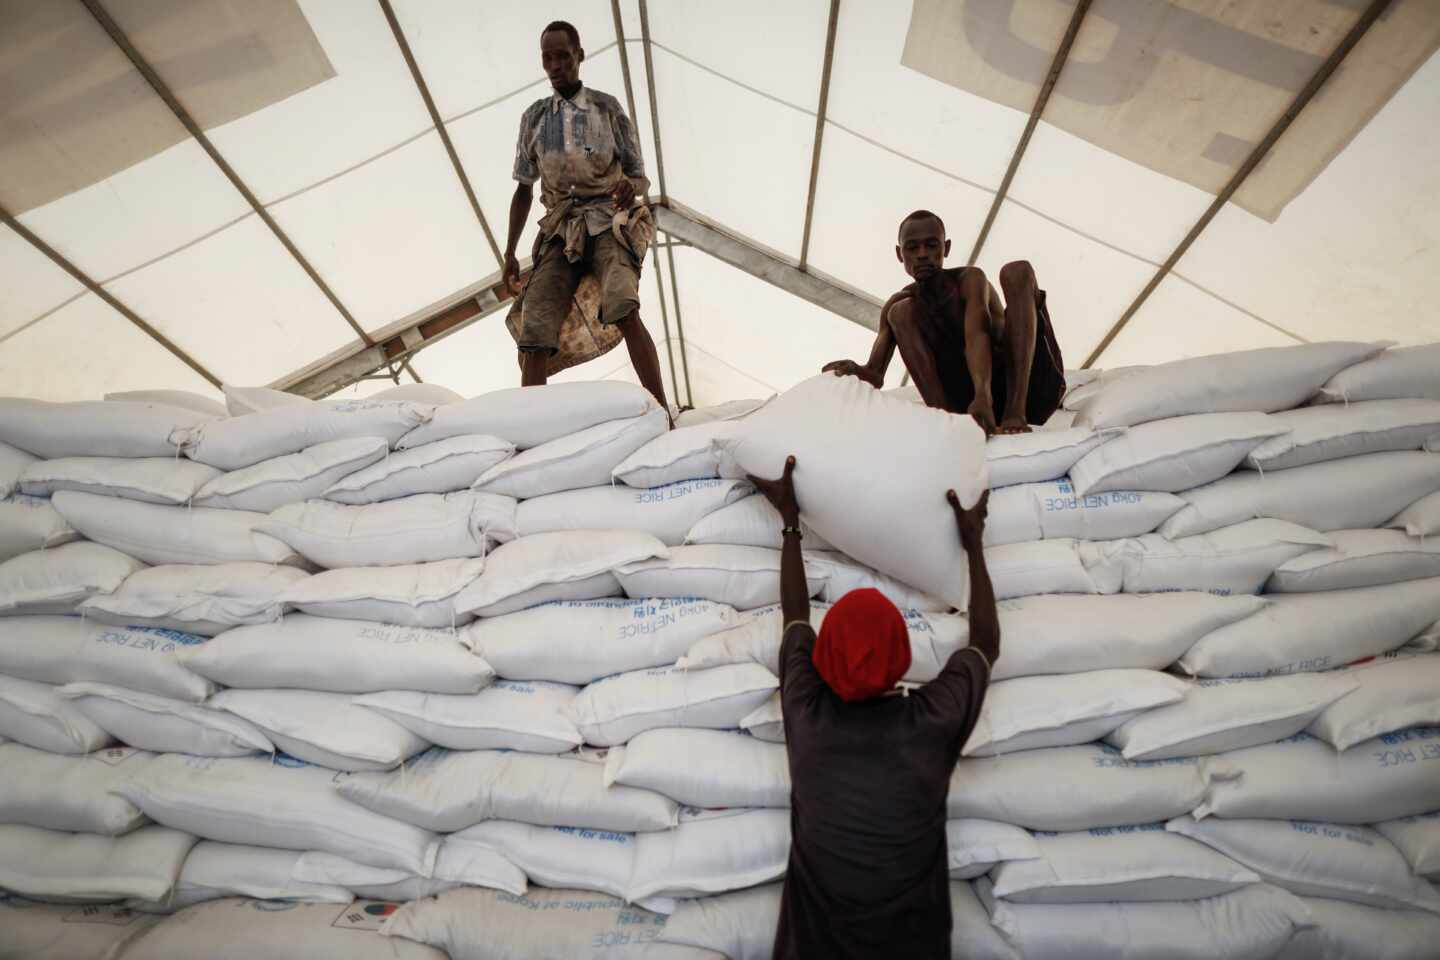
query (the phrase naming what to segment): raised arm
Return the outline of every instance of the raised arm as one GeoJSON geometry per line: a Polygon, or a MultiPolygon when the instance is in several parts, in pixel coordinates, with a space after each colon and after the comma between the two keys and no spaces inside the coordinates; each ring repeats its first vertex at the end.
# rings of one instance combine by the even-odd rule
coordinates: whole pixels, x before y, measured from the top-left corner
{"type": "Polygon", "coordinates": [[[909,295],[903,291],[893,296],[882,308],[877,335],[868,361],[862,365],[848,359],[833,361],[822,366],[822,372],[833,372],[838,376],[853,375],[879,389],[883,388],[884,378],[896,348],[896,341],[889,323],[889,314],[894,303],[909,295]]]}
{"type": "Polygon", "coordinates": [[[954,491],[950,489],[946,496],[954,512],[962,546],[967,555],[970,583],[969,618],[969,646],[981,653],[992,667],[1000,656],[1000,631],[993,587],[987,568],[982,545],[984,527],[987,515],[989,490],[985,492],[973,507],[967,510],[962,507],[954,491]]]}
{"type": "Polygon", "coordinates": [[[801,550],[800,517],[793,482],[793,472],[797,461],[791,455],[786,461],[782,476],[777,480],[767,480],[752,476],[748,478],[767,498],[780,514],[782,519],[781,598],[783,617],[787,626],[794,621],[809,622],[809,593],[801,550]]]}

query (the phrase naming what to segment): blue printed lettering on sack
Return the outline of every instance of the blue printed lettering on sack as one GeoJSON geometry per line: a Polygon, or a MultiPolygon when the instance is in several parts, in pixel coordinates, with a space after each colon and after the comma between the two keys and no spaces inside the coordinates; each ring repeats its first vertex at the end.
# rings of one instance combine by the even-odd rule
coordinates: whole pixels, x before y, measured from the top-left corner
{"type": "Polygon", "coordinates": [[[636,504],[659,503],[681,499],[698,491],[716,488],[724,481],[714,478],[681,481],[661,486],[637,490],[633,497],[636,504]]]}
{"type": "Polygon", "coordinates": [[[1105,755],[1092,758],[1094,766],[1101,768],[1148,768],[1161,766],[1198,765],[1199,757],[1181,757],[1153,760],[1129,760],[1124,758],[1120,750],[1107,744],[1096,744],[1097,748],[1105,755]]]}
{"type": "Polygon", "coordinates": [[[1343,826],[1326,823],[1290,820],[1293,831],[1309,836],[1322,837],[1334,840],[1343,840],[1368,847],[1374,847],[1373,838],[1343,826]]]}
{"type": "Polygon", "coordinates": [[[178,646],[192,646],[207,643],[208,638],[162,627],[129,626],[103,630],[94,637],[94,642],[149,652],[169,653],[174,651],[178,646]]]}
{"type": "Polygon", "coordinates": [[[1381,769],[1440,759],[1440,727],[1415,727],[1382,735],[1376,739],[1392,749],[1373,752],[1377,764],[1381,769]]]}
{"type": "Polygon", "coordinates": [[[557,826],[550,829],[555,832],[580,839],[614,843],[621,845],[629,844],[633,838],[630,834],[618,832],[572,827],[557,826]]]}
{"type": "Polygon", "coordinates": [[[1041,498],[1044,512],[1062,512],[1078,510],[1098,510],[1117,505],[1135,505],[1141,502],[1143,493],[1127,491],[1087,494],[1082,496],[1075,495],[1073,485],[1068,477],[1055,482],[1055,487],[1059,496],[1041,498]]]}
{"type": "Polygon", "coordinates": [[[1153,823],[1090,828],[1087,832],[1092,836],[1099,838],[1104,837],[1120,836],[1146,832],[1165,832],[1166,828],[1164,822],[1160,823],[1153,823]]]}
{"type": "Polygon", "coordinates": [[[521,681],[497,680],[492,683],[492,689],[498,689],[521,695],[531,695],[536,693],[537,689],[533,684],[521,681]]]}

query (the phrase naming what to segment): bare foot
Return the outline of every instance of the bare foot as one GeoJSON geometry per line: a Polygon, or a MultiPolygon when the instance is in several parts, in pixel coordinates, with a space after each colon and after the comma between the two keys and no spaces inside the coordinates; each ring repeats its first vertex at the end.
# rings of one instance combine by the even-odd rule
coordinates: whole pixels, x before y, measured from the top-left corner
{"type": "Polygon", "coordinates": [[[1032,432],[1032,428],[1024,419],[1011,417],[1006,417],[1001,422],[996,432],[999,435],[1011,435],[1022,434],[1032,432]]]}

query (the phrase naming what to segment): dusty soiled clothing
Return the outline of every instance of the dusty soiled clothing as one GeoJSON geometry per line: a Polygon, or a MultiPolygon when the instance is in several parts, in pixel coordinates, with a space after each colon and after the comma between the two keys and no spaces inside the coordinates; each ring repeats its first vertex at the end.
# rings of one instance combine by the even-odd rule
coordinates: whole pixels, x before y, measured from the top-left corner
{"type": "Polygon", "coordinates": [[[983,704],[990,669],[981,653],[967,648],[954,653],[938,678],[906,696],[887,696],[846,704],[830,690],[811,662],[816,633],[806,623],[787,627],[780,656],[782,706],[792,782],[792,842],[774,951],[775,960],[823,958],[950,958],[951,916],[946,833],[946,799],[952,772],[983,704]]]}

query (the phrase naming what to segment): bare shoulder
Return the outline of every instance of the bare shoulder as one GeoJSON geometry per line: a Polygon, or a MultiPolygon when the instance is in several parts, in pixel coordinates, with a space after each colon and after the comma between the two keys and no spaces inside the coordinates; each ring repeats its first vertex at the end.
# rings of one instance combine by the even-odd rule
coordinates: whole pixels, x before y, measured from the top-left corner
{"type": "Polygon", "coordinates": [[[913,285],[902,289],[890,297],[881,309],[881,322],[899,321],[904,323],[911,318],[914,298],[913,285]]]}

